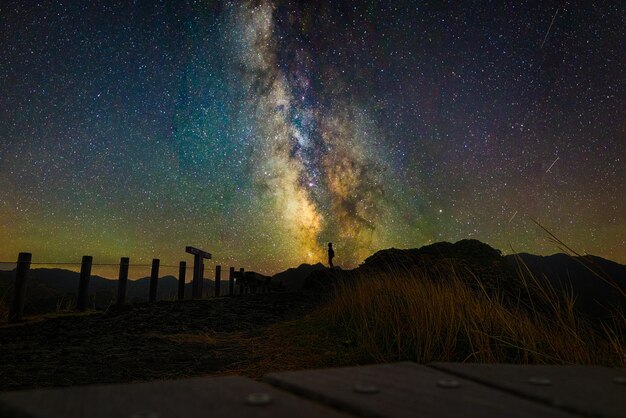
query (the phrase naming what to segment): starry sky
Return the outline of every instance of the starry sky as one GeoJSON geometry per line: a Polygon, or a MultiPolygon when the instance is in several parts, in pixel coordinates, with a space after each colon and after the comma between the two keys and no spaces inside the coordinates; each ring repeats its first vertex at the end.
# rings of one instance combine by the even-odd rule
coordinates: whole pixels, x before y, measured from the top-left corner
{"type": "Polygon", "coordinates": [[[559,250],[531,220],[536,219],[574,249],[626,263],[626,7],[623,2],[525,1],[303,1],[281,0],[229,1],[14,1],[0,2],[0,261],[14,260],[19,251],[33,252],[33,261],[79,261],[82,254],[94,255],[94,262],[113,263],[126,255],[139,264],[158,256],[165,264],[190,259],[183,247],[191,244],[214,254],[212,262],[272,273],[305,262],[325,261],[326,242],[334,242],[337,266],[352,267],[377,250],[390,247],[410,248],[444,240],[479,239],[506,252],[554,253],[559,250]]]}

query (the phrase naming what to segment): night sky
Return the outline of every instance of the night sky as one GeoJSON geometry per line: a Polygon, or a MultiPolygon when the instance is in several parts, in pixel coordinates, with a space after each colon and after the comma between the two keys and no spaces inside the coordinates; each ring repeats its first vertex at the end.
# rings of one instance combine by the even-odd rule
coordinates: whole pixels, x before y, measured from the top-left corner
{"type": "Polygon", "coordinates": [[[0,6],[0,260],[15,260],[19,251],[33,252],[33,261],[78,261],[85,253],[104,264],[128,255],[132,262],[147,262],[155,256],[170,264],[186,258],[184,245],[195,245],[214,254],[212,262],[271,273],[305,262],[325,261],[326,242],[334,242],[337,266],[352,267],[382,247],[412,248],[439,241],[476,238],[506,252],[554,253],[558,250],[531,220],[536,219],[574,249],[626,263],[626,12],[625,2],[521,1],[175,1],[1,1],[0,6]]]}

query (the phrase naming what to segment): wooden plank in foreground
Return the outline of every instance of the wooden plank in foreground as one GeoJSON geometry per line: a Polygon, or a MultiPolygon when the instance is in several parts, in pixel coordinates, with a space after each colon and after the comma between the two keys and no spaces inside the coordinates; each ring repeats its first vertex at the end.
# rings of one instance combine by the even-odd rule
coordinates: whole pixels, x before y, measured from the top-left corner
{"type": "Polygon", "coordinates": [[[446,363],[433,363],[432,367],[497,388],[548,404],[561,409],[588,416],[601,417],[626,417],[626,370],[600,367],[546,365],[477,364],[446,363]]]}
{"type": "Polygon", "coordinates": [[[448,373],[412,363],[398,363],[378,365],[268,374],[265,379],[276,386],[355,414],[370,417],[410,417],[463,418],[542,417],[573,417],[568,413],[474,382],[454,376],[448,373]]]}
{"type": "Polygon", "coordinates": [[[0,394],[0,416],[47,418],[70,418],[87,417],[91,418],[170,417],[280,417],[347,417],[342,414],[325,407],[276,389],[268,385],[246,378],[234,377],[221,377],[195,378],[185,380],[113,385],[82,386],[60,389],[53,389],[7,392],[0,394]]]}

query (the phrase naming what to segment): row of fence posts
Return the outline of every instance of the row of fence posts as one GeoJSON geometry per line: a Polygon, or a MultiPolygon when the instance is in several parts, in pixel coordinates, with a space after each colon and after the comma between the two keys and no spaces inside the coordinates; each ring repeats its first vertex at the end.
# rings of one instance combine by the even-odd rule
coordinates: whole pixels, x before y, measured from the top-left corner
{"type": "MultiPolygon", "coordinates": [[[[16,269],[16,277],[12,303],[9,310],[9,322],[18,322],[22,320],[25,300],[27,276],[31,265],[32,253],[19,253],[16,269]]],[[[87,309],[88,301],[88,290],[93,260],[93,256],[83,256],[80,270],[76,310],[82,312],[87,309]]],[[[129,257],[121,257],[119,268],[118,283],[116,305],[123,305],[126,301],[126,293],[130,261],[129,257]]],[[[151,267],[148,301],[155,302],[157,297],[157,289],[160,263],[160,259],[153,259],[151,267]]],[[[178,291],[177,300],[184,300],[185,289],[186,261],[181,261],[179,265],[178,291]]],[[[228,295],[231,296],[235,295],[235,279],[244,277],[245,268],[240,268],[237,275],[234,267],[230,267],[228,295]]],[[[215,272],[215,285],[214,289],[215,297],[220,297],[221,277],[221,266],[217,264],[215,272]]],[[[258,287],[246,285],[243,281],[238,283],[239,294],[249,293],[256,293],[258,287]]],[[[200,293],[193,292],[192,298],[200,298],[202,294],[202,284],[200,284],[200,293]]],[[[265,292],[270,291],[268,287],[262,287],[265,292]]]]}

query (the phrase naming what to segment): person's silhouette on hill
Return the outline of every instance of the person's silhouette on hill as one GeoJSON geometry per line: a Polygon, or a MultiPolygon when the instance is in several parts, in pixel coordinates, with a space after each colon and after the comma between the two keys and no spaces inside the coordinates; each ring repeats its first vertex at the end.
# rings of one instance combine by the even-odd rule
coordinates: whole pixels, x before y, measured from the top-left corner
{"type": "Polygon", "coordinates": [[[334,251],[332,247],[332,243],[329,242],[328,245],[328,262],[331,269],[333,266],[334,251]]]}

